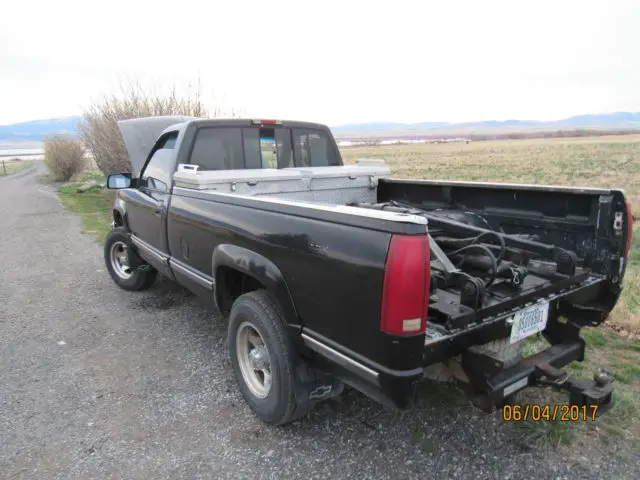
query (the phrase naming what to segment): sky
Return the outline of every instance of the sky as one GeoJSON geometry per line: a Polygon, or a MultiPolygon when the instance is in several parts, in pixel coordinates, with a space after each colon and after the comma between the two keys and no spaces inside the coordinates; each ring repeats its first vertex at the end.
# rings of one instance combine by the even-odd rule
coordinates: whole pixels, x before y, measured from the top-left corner
{"type": "Polygon", "coordinates": [[[97,2],[65,0],[7,0],[0,15],[0,124],[80,114],[86,106],[133,80],[158,91],[172,85],[184,92],[198,84],[207,105],[244,116],[314,121],[334,125],[364,122],[472,121],[518,119],[552,120],[580,114],[640,110],[640,27],[640,0],[564,0],[527,2],[479,0],[418,1],[326,0],[321,2],[220,0],[171,2],[143,0],[97,2]]]}

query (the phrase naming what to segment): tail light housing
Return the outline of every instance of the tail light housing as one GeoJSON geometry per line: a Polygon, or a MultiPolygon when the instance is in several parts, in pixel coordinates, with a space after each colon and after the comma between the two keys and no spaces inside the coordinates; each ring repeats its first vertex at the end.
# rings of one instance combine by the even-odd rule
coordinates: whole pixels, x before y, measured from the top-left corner
{"type": "Polygon", "coordinates": [[[278,120],[264,120],[266,119],[260,120],[255,119],[250,122],[254,125],[283,125],[283,122],[278,120]]]}
{"type": "Polygon", "coordinates": [[[381,330],[391,335],[403,336],[424,333],[426,329],[429,299],[430,279],[430,250],[428,234],[422,235],[393,235],[389,246],[385,268],[381,314],[381,330]]]}
{"type": "Polygon", "coordinates": [[[628,231],[626,249],[625,256],[625,260],[627,259],[631,248],[633,235],[633,218],[631,206],[630,202],[626,200],[627,211],[628,231]]]}

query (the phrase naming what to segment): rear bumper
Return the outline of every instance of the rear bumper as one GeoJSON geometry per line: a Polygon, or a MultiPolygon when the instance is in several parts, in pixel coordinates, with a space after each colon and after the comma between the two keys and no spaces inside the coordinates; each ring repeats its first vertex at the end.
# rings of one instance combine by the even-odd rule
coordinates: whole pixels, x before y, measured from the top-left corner
{"type": "Polygon", "coordinates": [[[409,370],[394,370],[358,357],[344,353],[333,347],[327,342],[306,333],[301,333],[301,339],[306,348],[316,353],[312,358],[311,364],[336,377],[377,401],[385,405],[396,408],[404,408],[409,405],[414,389],[415,384],[423,378],[423,367],[409,370]]]}
{"type": "MultiPolygon", "coordinates": [[[[560,369],[574,361],[583,361],[585,346],[582,338],[564,341],[506,368],[500,361],[472,348],[462,354],[462,368],[469,378],[468,392],[476,405],[488,413],[511,402],[517,392],[532,386],[548,386],[568,393],[568,403],[572,405],[586,406],[592,408],[597,405],[597,414],[605,413],[612,405],[613,379],[603,370],[592,379],[578,379],[560,369]]],[[[369,385],[354,384],[355,387],[384,404],[399,408],[406,408],[411,402],[416,386],[423,377],[423,370],[405,372],[397,371],[381,372],[378,384],[373,388],[369,385]]]]}
{"type": "MultiPolygon", "coordinates": [[[[559,341],[547,349],[510,366],[506,366],[498,359],[475,347],[470,347],[461,355],[461,366],[469,381],[469,392],[477,406],[488,412],[509,403],[514,394],[527,387],[537,385],[551,386],[569,393],[569,403],[577,405],[598,406],[598,413],[604,413],[611,405],[613,386],[610,377],[604,374],[593,380],[581,380],[570,376],[560,368],[574,361],[583,361],[585,345],[579,334],[579,328],[554,321],[549,325],[547,335],[559,341]]],[[[321,341],[303,333],[301,338],[306,346],[317,353],[313,358],[313,364],[357,389],[382,404],[396,408],[405,408],[410,405],[417,385],[425,375],[422,368],[407,370],[393,370],[345,354],[321,341]]]]}

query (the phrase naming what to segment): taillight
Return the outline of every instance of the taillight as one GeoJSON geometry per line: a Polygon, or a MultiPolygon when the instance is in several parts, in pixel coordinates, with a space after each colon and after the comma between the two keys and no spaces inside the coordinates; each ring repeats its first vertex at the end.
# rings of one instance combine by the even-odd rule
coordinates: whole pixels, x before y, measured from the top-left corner
{"type": "Polygon", "coordinates": [[[627,209],[627,214],[628,230],[626,250],[625,255],[625,259],[627,259],[631,248],[632,243],[633,231],[633,219],[631,205],[629,201],[626,201],[627,209]]]}
{"type": "Polygon", "coordinates": [[[283,125],[283,122],[278,120],[251,120],[252,124],[257,125],[283,125]]]}
{"type": "Polygon", "coordinates": [[[426,328],[429,298],[430,278],[430,251],[428,235],[393,235],[390,242],[385,268],[381,314],[381,330],[392,335],[411,335],[424,332],[426,328]]]}

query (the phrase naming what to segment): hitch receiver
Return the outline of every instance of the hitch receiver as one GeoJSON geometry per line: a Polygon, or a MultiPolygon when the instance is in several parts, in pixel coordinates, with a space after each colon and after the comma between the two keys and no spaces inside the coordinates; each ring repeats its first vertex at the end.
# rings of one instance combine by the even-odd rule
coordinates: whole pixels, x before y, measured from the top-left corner
{"type": "Polygon", "coordinates": [[[579,339],[564,341],[506,368],[499,360],[472,347],[462,355],[462,366],[469,379],[470,385],[475,395],[474,402],[480,408],[489,413],[496,408],[500,408],[511,399],[516,392],[528,386],[543,385],[568,392],[570,405],[598,405],[597,414],[604,413],[612,406],[613,379],[606,370],[600,369],[594,376],[593,381],[575,378],[559,368],[571,362],[584,359],[584,342],[579,339]]]}

